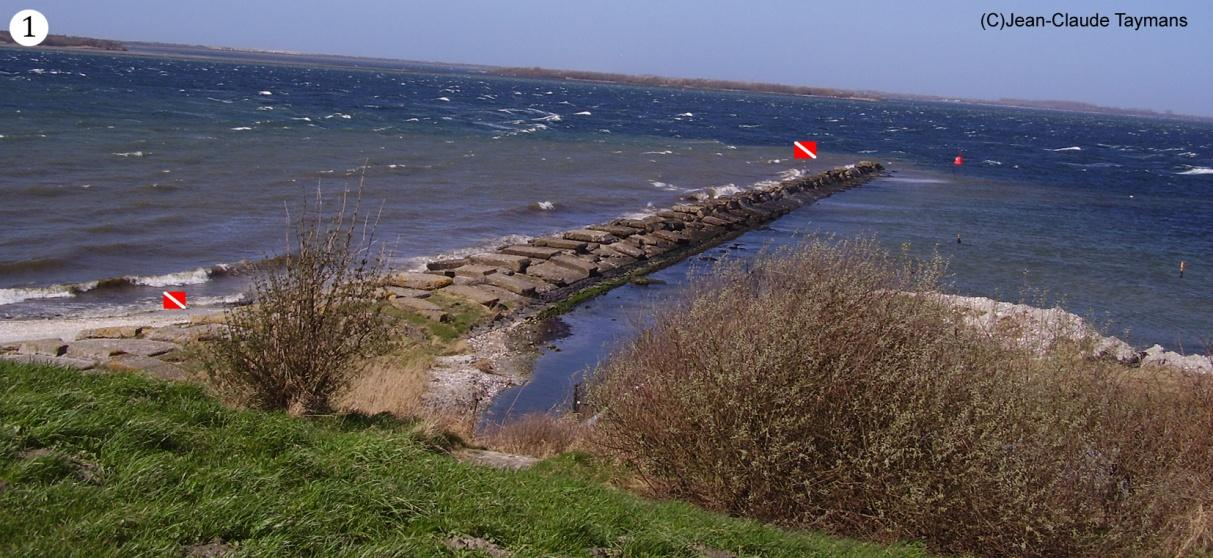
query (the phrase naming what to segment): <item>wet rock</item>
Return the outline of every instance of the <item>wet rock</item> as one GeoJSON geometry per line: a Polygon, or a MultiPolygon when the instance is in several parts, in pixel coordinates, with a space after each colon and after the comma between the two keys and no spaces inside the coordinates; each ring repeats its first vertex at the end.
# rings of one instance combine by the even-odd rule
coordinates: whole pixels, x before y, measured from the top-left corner
{"type": "Polygon", "coordinates": [[[527,257],[515,255],[499,253],[486,253],[482,254],[478,254],[468,257],[473,263],[505,269],[516,272],[523,272],[531,260],[527,257]]]}
{"type": "Polygon", "coordinates": [[[93,368],[97,365],[96,359],[79,358],[67,356],[51,356],[43,354],[4,354],[0,356],[0,360],[25,364],[57,366],[70,369],[85,370],[93,368]]]}
{"type": "Polygon", "coordinates": [[[402,298],[392,299],[389,303],[394,307],[403,310],[413,312],[433,321],[442,322],[447,321],[448,315],[444,308],[426,300],[415,298],[402,298]]]}
{"type": "Polygon", "coordinates": [[[562,253],[562,249],[540,246],[516,245],[514,246],[508,246],[500,250],[501,253],[527,257],[534,259],[547,259],[555,255],[562,253]]]}
{"type": "Polygon", "coordinates": [[[147,339],[86,339],[72,342],[66,347],[65,356],[90,360],[103,360],[109,357],[121,354],[129,354],[143,356],[156,356],[179,348],[177,344],[147,339]]]}
{"type": "Polygon", "coordinates": [[[575,241],[599,243],[603,244],[615,242],[619,239],[610,233],[602,231],[587,229],[577,229],[579,230],[567,231],[562,236],[566,239],[575,241]]]}
{"type": "Polygon", "coordinates": [[[474,286],[464,285],[451,285],[438,290],[443,294],[463,299],[488,307],[495,305],[499,301],[498,297],[487,291],[474,286]]]}
{"type": "Polygon", "coordinates": [[[448,277],[428,273],[406,272],[399,272],[388,275],[384,282],[388,285],[412,289],[425,290],[435,290],[451,284],[452,280],[448,277]]]}

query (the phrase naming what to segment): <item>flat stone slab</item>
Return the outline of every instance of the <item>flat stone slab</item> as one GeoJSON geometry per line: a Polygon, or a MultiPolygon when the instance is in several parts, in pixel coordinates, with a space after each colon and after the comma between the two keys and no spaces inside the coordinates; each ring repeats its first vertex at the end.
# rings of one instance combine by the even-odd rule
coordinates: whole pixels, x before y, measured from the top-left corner
{"type": "Polygon", "coordinates": [[[115,356],[105,362],[105,367],[113,370],[138,372],[153,377],[166,380],[182,381],[187,379],[188,375],[184,369],[174,364],[146,356],[124,354],[115,356]]]}
{"type": "Polygon", "coordinates": [[[218,338],[225,332],[226,327],[218,324],[203,324],[194,326],[170,325],[144,331],[144,339],[167,342],[182,345],[193,342],[218,338]]]}
{"type": "MultiPolygon", "coordinates": [[[[484,284],[476,287],[498,297],[498,304],[506,304],[515,307],[525,306],[533,301],[532,299],[497,286],[489,284],[484,284]]],[[[510,277],[502,275],[500,277],[510,277]]]]}
{"type": "Polygon", "coordinates": [[[618,238],[607,232],[588,229],[580,229],[565,232],[562,236],[566,239],[575,241],[599,243],[602,244],[616,242],[618,238]]]}
{"type": "Polygon", "coordinates": [[[651,234],[656,237],[673,243],[684,244],[688,243],[691,240],[689,236],[678,231],[668,230],[661,230],[652,232],[651,234]]]}
{"type": "Polygon", "coordinates": [[[487,291],[474,286],[466,285],[452,285],[439,289],[441,293],[466,300],[489,307],[494,306],[500,298],[487,291]]]}
{"type": "Polygon", "coordinates": [[[454,269],[453,273],[457,276],[480,278],[493,274],[497,272],[497,267],[478,264],[470,264],[454,269]]]}
{"type": "Polygon", "coordinates": [[[527,274],[521,274],[517,273],[510,276],[513,280],[523,281],[535,288],[535,292],[538,294],[544,293],[556,288],[556,286],[541,279],[527,274]]]}
{"type": "Polygon", "coordinates": [[[452,269],[468,264],[468,261],[464,258],[459,258],[457,259],[441,260],[428,262],[426,265],[427,269],[433,271],[438,271],[452,269]]]}
{"type": "Polygon", "coordinates": [[[499,253],[484,253],[470,256],[469,259],[473,262],[479,264],[506,269],[516,272],[524,272],[531,258],[523,256],[499,253]]]}
{"type": "Polygon", "coordinates": [[[415,298],[400,297],[388,301],[391,306],[404,310],[413,312],[433,321],[442,322],[448,320],[448,315],[444,308],[426,300],[415,298]]]}
{"type": "Polygon", "coordinates": [[[647,257],[643,249],[636,245],[625,242],[621,242],[604,246],[602,250],[607,250],[615,252],[624,256],[636,259],[643,259],[647,257]]]}
{"type": "Polygon", "coordinates": [[[383,288],[389,298],[394,297],[417,298],[426,298],[430,296],[430,291],[418,289],[390,286],[383,288]]]}
{"type": "Polygon", "coordinates": [[[585,258],[569,255],[559,255],[548,260],[552,263],[565,268],[584,273],[588,276],[598,274],[598,268],[596,263],[585,258]]]}
{"type": "Polygon", "coordinates": [[[637,219],[621,219],[616,221],[616,224],[638,229],[642,232],[656,230],[659,226],[661,221],[660,217],[655,215],[637,219]]]}
{"type": "Polygon", "coordinates": [[[526,257],[536,259],[547,259],[555,255],[562,253],[562,249],[541,246],[519,245],[508,246],[500,250],[501,253],[526,257]]]}
{"type": "Polygon", "coordinates": [[[423,290],[435,290],[450,285],[453,281],[448,277],[428,273],[406,272],[399,272],[391,274],[386,278],[385,283],[391,286],[423,290]]]}
{"type": "Polygon", "coordinates": [[[601,231],[606,232],[618,238],[622,238],[645,231],[626,226],[618,225],[604,225],[600,224],[587,226],[586,229],[601,231]]]}
{"type": "Polygon", "coordinates": [[[548,237],[541,237],[530,240],[531,244],[537,246],[555,248],[563,250],[571,250],[579,252],[586,252],[588,248],[587,242],[572,240],[564,238],[548,237]]]}
{"type": "Polygon", "coordinates": [[[119,354],[130,354],[142,356],[156,356],[179,348],[178,344],[147,339],[85,339],[69,343],[64,356],[84,359],[103,360],[119,354]]]}
{"type": "Polygon", "coordinates": [[[117,339],[124,338],[137,338],[145,328],[140,326],[111,326],[81,330],[77,335],[75,339],[106,338],[113,338],[117,339]]]}
{"type": "Polygon", "coordinates": [[[59,356],[63,355],[68,344],[59,338],[48,338],[33,340],[23,341],[16,344],[17,351],[24,354],[35,354],[49,356],[59,356]]]}
{"type": "Polygon", "coordinates": [[[0,360],[26,364],[55,366],[72,369],[83,370],[94,368],[97,364],[97,360],[77,358],[64,356],[52,356],[41,354],[4,354],[0,356],[0,360]]]}
{"type": "Polygon", "coordinates": [[[515,294],[529,296],[534,296],[537,287],[530,282],[510,275],[498,274],[494,274],[485,277],[485,281],[490,285],[503,289],[515,294]]]}
{"type": "Polygon", "coordinates": [[[545,262],[528,268],[528,275],[534,276],[547,282],[563,286],[587,278],[590,274],[563,267],[550,262],[545,262]]]}

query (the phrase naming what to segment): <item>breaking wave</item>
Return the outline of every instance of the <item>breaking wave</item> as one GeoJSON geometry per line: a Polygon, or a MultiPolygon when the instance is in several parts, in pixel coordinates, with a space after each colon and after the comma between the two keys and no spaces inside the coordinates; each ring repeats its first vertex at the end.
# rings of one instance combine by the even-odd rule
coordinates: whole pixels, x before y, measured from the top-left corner
{"type": "Polygon", "coordinates": [[[1182,175],[1204,175],[1213,174],[1213,168],[1205,167],[1193,167],[1189,169],[1175,174],[1182,175]]]}
{"type": "Polygon", "coordinates": [[[1071,147],[1066,147],[1054,149],[1050,149],[1049,151],[1057,152],[1072,151],[1082,151],[1082,148],[1079,146],[1069,146],[1071,147]]]}
{"type": "Polygon", "coordinates": [[[236,266],[220,264],[209,268],[198,268],[191,270],[159,275],[140,276],[132,275],[99,280],[68,284],[59,284],[43,287],[21,287],[0,289],[0,305],[12,304],[29,300],[67,298],[95,290],[122,289],[136,287],[164,287],[203,284],[215,277],[225,275],[233,271],[236,266]]]}

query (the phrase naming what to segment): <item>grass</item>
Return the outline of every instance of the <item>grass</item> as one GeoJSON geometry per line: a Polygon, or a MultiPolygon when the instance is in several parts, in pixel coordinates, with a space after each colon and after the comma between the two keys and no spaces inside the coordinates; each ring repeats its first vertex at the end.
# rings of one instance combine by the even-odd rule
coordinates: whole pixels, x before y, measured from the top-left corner
{"type": "Polygon", "coordinates": [[[339,415],[301,419],[278,412],[229,410],[195,387],[157,382],[127,374],[86,375],[54,368],[0,363],[0,546],[0,556],[94,556],[185,555],[196,545],[215,543],[240,555],[474,556],[471,551],[450,551],[446,542],[459,536],[485,539],[520,556],[590,556],[593,548],[619,549],[626,556],[698,556],[702,547],[763,556],[923,556],[915,547],[880,547],[814,534],[783,531],[754,522],[712,514],[686,504],[650,502],[592,480],[595,467],[580,456],[564,456],[523,472],[505,472],[460,464],[440,450],[445,442],[424,436],[416,426],[383,416],[339,415]]]}

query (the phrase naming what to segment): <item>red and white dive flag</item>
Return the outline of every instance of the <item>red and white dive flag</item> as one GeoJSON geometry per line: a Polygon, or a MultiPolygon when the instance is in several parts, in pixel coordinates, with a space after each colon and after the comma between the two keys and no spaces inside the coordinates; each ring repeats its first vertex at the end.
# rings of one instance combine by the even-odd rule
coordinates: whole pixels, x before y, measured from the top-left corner
{"type": "Polygon", "coordinates": [[[163,309],[174,310],[182,310],[186,309],[187,299],[187,295],[185,291],[163,291],[163,309]]]}
{"type": "Polygon", "coordinates": [[[955,157],[953,162],[954,166],[959,167],[964,165],[964,159],[963,154],[958,153],[955,157]]]}
{"type": "Polygon", "coordinates": [[[795,141],[793,146],[794,156],[795,159],[817,159],[817,145],[815,141],[795,141]]]}

